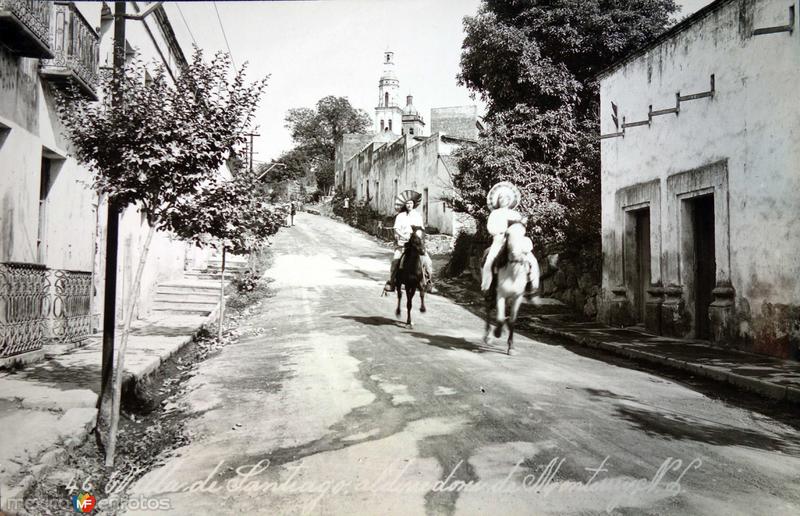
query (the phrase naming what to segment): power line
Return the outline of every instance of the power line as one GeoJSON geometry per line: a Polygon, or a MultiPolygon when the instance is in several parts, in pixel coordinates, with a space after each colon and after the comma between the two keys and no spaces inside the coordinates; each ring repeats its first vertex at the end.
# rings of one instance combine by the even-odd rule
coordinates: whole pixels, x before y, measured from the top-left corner
{"type": "Polygon", "coordinates": [[[183,14],[179,3],[175,4],[184,23],[186,27],[195,46],[198,46],[194,36],[183,14]]]}
{"type": "Polygon", "coordinates": [[[232,63],[234,70],[238,72],[237,66],[228,42],[226,34],[221,19],[216,3],[216,1],[212,1],[213,5],[216,12],[217,17],[226,45],[229,54],[231,58],[232,63]]]}

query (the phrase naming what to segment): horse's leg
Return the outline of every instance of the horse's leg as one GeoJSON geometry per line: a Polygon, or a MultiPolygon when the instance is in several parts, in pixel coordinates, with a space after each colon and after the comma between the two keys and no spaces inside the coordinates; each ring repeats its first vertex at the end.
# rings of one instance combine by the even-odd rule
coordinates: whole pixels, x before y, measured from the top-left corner
{"type": "Polygon", "coordinates": [[[407,325],[409,328],[413,327],[412,318],[411,319],[413,297],[415,293],[415,286],[411,285],[406,287],[406,295],[407,299],[406,303],[407,307],[407,325]]]}
{"type": "Polygon", "coordinates": [[[493,302],[494,300],[487,296],[486,305],[485,330],[485,334],[483,340],[485,344],[489,344],[489,337],[491,330],[491,313],[493,302]]]}
{"type": "Polygon", "coordinates": [[[401,306],[402,290],[399,285],[396,286],[397,294],[397,305],[396,309],[395,314],[398,318],[401,314],[401,306]]]}
{"type": "Polygon", "coordinates": [[[418,286],[419,291],[420,295],[420,301],[421,303],[420,310],[421,314],[426,312],[425,299],[425,287],[423,286],[418,286]]]}
{"type": "Polygon", "coordinates": [[[522,296],[517,296],[511,304],[507,321],[509,328],[509,332],[507,354],[512,356],[513,344],[513,339],[515,322],[517,317],[518,311],[522,301],[522,296]]]}
{"type": "Polygon", "coordinates": [[[500,338],[502,334],[502,330],[506,319],[505,316],[505,307],[506,299],[498,294],[496,301],[496,311],[497,309],[496,319],[497,325],[495,329],[494,334],[496,338],[500,338]]]}

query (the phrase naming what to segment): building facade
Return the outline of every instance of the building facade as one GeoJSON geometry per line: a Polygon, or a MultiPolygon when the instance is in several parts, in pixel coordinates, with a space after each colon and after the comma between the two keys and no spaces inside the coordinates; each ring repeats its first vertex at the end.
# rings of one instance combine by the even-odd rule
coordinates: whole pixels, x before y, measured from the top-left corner
{"type": "MultiPolygon", "coordinates": [[[[91,173],[71,156],[70,143],[63,138],[54,95],[67,84],[75,85],[82,96],[97,101],[99,68],[112,65],[113,29],[112,7],[102,2],[37,2],[18,0],[0,0],[0,115],[0,330],[0,361],[26,353],[40,352],[47,343],[82,340],[100,326],[103,294],[106,206],[93,190],[91,173]]],[[[186,61],[163,9],[143,21],[127,21],[127,45],[129,58],[137,56],[146,62],[156,58],[174,75],[186,61]]],[[[121,320],[147,226],[134,206],[122,214],[119,233],[118,316],[121,320]]],[[[160,232],[155,238],[143,281],[140,313],[149,310],[150,289],[160,280],[183,272],[187,246],[160,232]]],[[[141,11],[136,2],[127,2],[128,13],[141,11]]]]}
{"type": "Polygon", "coordinates": [[[795,222],[800,214],[800,114],[793,85],[800,79],[800,38],[794,4],[779,0],[718,0],[680,23],[652,43],[601,73],[601,126],[603,266],[603,297],[599,317],[613,325],[643,324],[649,331],[668,336],[703,339],[722,345],[782,357],[800,358],[800,226],[795,222]]]}
{"type": "Polygon", "coordinates": [[[404,108],[398,106],[400,84],[394,69],[394,54],[387,51],[384,55],[384,70],[379,81],[379,98],[381,102],[375,110],[375,131],[367,134],[346,134],[337,142],[335,157],[335,183],[337,187],[354,191],[357,200],[366,203],[385,216],[395,215],[394,200],[397,194],[407,189],[418,191],[423,196],[420,208],[426,226],[431,230],[450,235],[456,235],[464,217],[457,216],[446,200],[453,195],[451,176],[458,171],[451,154],[458,146],[475,142],[480,128],[476,106],[463,106],[431,109],[431,126],[435,131],[428,137],[424,119],[413,104],[413,97],[408,94],[404,108]]]}

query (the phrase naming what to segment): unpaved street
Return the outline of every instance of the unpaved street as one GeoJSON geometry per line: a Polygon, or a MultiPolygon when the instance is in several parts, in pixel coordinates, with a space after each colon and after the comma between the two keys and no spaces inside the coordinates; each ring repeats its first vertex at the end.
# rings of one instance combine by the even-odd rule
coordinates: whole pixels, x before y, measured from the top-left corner
{"type": "Polygon", "coordinates": [[[240,329],[245,336],[200,365],[184,401],[192,442],[131,487],[132,496],[167,499],[172,514],[381,514],[597,514],[800,514],[800,432],[768,417],[715,400],[672,381],[575,354],[565,348],[517,337],[517,356],[507,357],[503,340],[482,345],[482,321],[456,303],[435,295],[428,298],[428,314],[415,313],[415,329],[405,329],[394,316],[395,297],[378,297],[388,269],[389,252],[350,227],[322,217],[298,214],[295,227],[283,230],[275,241],[274,296],[240,329]]]}

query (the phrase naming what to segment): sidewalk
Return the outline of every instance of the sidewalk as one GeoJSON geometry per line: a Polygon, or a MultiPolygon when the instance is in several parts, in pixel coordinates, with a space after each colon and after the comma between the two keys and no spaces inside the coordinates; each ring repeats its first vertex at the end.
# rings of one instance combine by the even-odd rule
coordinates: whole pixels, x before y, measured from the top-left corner
{"type": "MultiPolygon", "coordinates": [[[[100,384],[102,340],[101,335],[93,335],[83,347],[70,349],[54,347],[48,350],[48,358],[16,372],[0,371],[0,427],[2,431],[0,442],[0,494],[3,500],[21,499],[34,480],[46,474],[65,452],[80,445],[94,426],[96,415],[95,406],[100,384]]],[[[149,318],[136,323],[129,338],[125,362],[125,383],[141,380],[155,371],[162,363],[192,340],[201,326],[217,319],[215,310],[208,314],[185,314],[156,312],[149,318]]],[[[120,343],[121,335],[117,335],[116,343],[120,343]]]]}
{"type": "Polygon", "coordinates": [[[800,363],[796,362],[712,346],[703,341],[677,339],[649,334],[635,327],[613,328],[594,322],[581,322],[566,314],[543,314],[529,304],[520,317],[521,326],[545,333],[566,338],[582,345],[603,350],[635,360],[687,371],[696,375],[727,383],[772,399],[800,403],[800,363]]]}
{"type": "MultiPolygon", "coordinates": [[[[800,404],[800,362],[781,359],[712,346],[703,341],[670,338],[647,333],[636,327],[614,328],[595,322],[586,322],[581,320],[559,301],[551,298],[539,298],[530,303],[524,303],[518,316],[518,329],[523,330],[527,329],[568,339],[577,344],[602,350],[638,361],[685,371],[695,375],[730,384],[734,386],[772,399],[800,404]]],[[[442,294],[464,305],[471,305],[476,312],[484,314],[483,297],[477,292],[478,284],[473,278],[462,276],[456,279],[437,277],[437,284],[442,294]]],[[[435,260],[435,270],[440,270],[445,261],[439,259],[438,266],[435,260]]]]}

